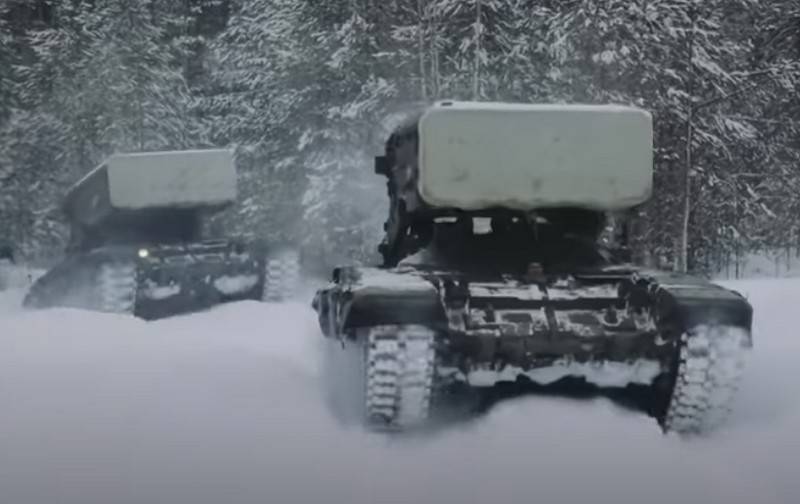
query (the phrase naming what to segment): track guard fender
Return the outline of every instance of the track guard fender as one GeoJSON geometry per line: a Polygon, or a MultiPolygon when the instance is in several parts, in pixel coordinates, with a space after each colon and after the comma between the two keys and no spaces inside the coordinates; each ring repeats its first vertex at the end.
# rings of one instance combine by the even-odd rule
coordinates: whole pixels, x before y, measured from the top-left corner
{"type": "Polygon", "coordinates": [[[709,323],[742,328],[748,333],[747,347],[752,347],[752,325],[753,309],[749,302],[739,294],[714,284],[709,283],[702,285],[658,285],[654,290],[654,297],[657,319],[660,325],[678,335],[685,331],[697,326],[709,323]]]}
{"type": "Polygon", "coordinates": [[[438,292],[435,286],[421,277],[405,271],[385,270],[374,268],[342,267],[334,269],[331,285],[317,292],[311,305],[318,312],[321,327],[326,336],[342,337],[358,328],[379,325],[393,325],[416,324],[434,326],[446,322],[438,292]]]}

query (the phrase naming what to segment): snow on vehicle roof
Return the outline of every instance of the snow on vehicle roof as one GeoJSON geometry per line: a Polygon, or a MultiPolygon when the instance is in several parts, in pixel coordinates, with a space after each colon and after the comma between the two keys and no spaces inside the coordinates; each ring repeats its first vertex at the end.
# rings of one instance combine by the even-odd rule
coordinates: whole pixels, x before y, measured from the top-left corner
{"type": "Polygon", "coordinates": [[[617,111],[624,112],[634,110],[643,110],[638,108],[629,106],[614,104],[590,104],[568,103],[520,103],[485,101],[469,101],[441,100],[436,102],[428,109],[471,110],[480,110],[531,111],[591,111],[595,110],[606,111],[617,111]]]}
{"type": "Polygon", "coordinates": [[[108,175],[107,182],[98,186],[96,190],[106,191],[110,205],[115,208],[133,209],[176,206],[183,207],[226,204],[236,199],[237,184],[233,152],[227,149],[206,149],[201,150],[165,151],[114,154],[88,173],[70,188],[67,198],[92,182],[104,172],[108,175]]]}
{"type": "Polygon", "coordinates": [[[360,270],[361,276],[353,289],[362,293],[368,290],[376,290],[381,291],[394,290],[398,290],[406,292],[412,291],[417,292],[430,292],[435,290],[431,283],[420,276],[412,273],[414,269],[405,269],[411,274],[403,275],[394,274],[377,268],[364,268],[360,270]]]}
{"type": "Polygon", "coordinates": [[[549,207],[572,206],[602,210],[616,210],[632,207],[649,199],[652,189],[653,156],[652,117],[646,110],[620,105],[551,104],[527,104],[452,101],[438,103],[428,109],[419,120],[419,171],[418,190],[425,201],[434,206],[473,210],[496,207],[526,210],[549,207]]]}

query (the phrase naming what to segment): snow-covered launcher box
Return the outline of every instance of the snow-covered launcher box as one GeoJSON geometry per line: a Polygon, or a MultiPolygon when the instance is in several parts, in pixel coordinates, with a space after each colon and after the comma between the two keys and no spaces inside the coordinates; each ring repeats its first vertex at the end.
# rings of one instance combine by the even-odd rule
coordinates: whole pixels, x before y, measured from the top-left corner
{"type": "Polygon", "coordinates": [[[632,207],[647,200],[651,196],[653,172],[653,131],[651,113],[638,108],[612,105],[524,105],[498,103],[446,102],[428,109],[419,121],[419,171],[418,188],[421,198],[432,206],[477,210],[496,206],[524,210],[547,207],[574,206],[609,211],[632,207]]]}

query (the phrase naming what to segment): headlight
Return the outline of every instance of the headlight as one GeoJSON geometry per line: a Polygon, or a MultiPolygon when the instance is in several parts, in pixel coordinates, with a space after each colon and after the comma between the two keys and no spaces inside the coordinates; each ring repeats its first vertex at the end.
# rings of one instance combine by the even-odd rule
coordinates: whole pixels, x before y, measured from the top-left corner
{"type": "Polygon", "coordinates": [[[138,250],[138,256],[143,259],[148,257],[149,256],[149,252],[148,250],[143,248],[138,250]]]}

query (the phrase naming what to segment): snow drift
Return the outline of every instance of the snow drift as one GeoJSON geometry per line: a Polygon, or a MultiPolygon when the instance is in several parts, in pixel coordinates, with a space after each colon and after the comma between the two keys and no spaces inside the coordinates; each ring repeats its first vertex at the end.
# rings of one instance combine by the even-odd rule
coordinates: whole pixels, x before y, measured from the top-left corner
{"type": "Polygon", "coordinates": [[[795,501],[800,490],[797,474],[800,446],[795,431],[800,422],[800,371],[796,365],[800,344],[788,315],[800,293],[800,281],[739,282],[735,286],[748,294],[756,309],[756,346],[732,420],[715,437],[689,442],[661,435],[653,419],[619,409],[604,399],[583,402],[537,398],[504,402],[483,419],[428,437],[401,441],[344,427],[333,419],[325,405],[320,379],[321,338],[313,312],[304,304],[269,305],[247,302],[218,307],[208,312],[149,323],[126,317],[65,310],[32,313],[0,311],[0,502],[12,504],[179,503],[437,503],[473,502],[618,503],[786,503],[795,501]]]}

